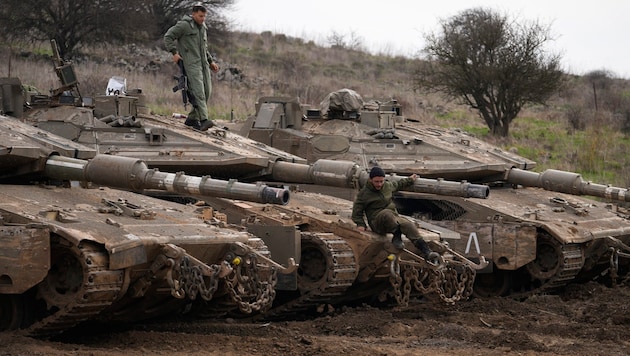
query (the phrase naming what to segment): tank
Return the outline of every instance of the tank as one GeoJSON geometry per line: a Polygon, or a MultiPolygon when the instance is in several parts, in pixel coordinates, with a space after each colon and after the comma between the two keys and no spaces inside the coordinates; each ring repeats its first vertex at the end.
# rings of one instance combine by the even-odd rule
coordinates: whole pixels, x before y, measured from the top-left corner
{"type": "Polygon", "coordinates": [[[485,200],[420,192],[401,192],[395,201],[400,212],[460,233],[459,237],[445,240],[452,249],[472,260],[481,255],[486,257],[491,264],[478,272],[474,288],[476,296],[514,295],[525,296],[560,288],[568,283],[597,278],[613,283],[615,279],[627,272],[628,259],[618,258],[627,256],[630,228],[627,211],[617,203],[629,201],[627,189],[584,181],[578,173],[550,170],[541,173],[533,172],[537,163],[496,147],[458,130],[429,126],[403,116],[401,106],[394,100],[364,102],[357,92],[345,89],[330,94],[316,110],[301,104],[297,98],[283,97],[261,97],[256,104],[256,114],[240,127],[232,127],[243,135],[281,150],[303,157],[310,163],[322,159],[352,161],[364,169],[377,165],[393,176],[415,174],[428,179],[442,179],[487,185],[493,192],[485,200]]]}
{"type": "Polygon", "coordinates": [[[139,159],[101,155],[94,150],[0,114],[0,330],[24,329],[30,335],[44,337],[56,335],[87,321],[114,322],[131,322],[184,311],[191,303],[202,303],[209,309],[248,315],[270,309],[274,299],[278,273],[291,272],[296,267],[292,260],[285,260],[286,268],[272,261],[268,249],[260,239],[238,227],[227,224],[226,219],[210,209],[167,202],[134,192],[138,190],[164,190],[193,193],[203,197],[220,196],[258,201],[263,205],[287,204],[288,192],[283,189],[243,183],[234,191],[225,188],[222,181],[161,172],[149,168],[139,159]]]}
{"type": "MultiPolygon", "coordinates": [[[[444,228],[419,221],[422,230],[443,254],[440,263],[430,263],[419,257],[412,245],[404,252],[393,249],[387,238],[369,233],[359,233],[348,228],[347,221],[338,219],[323,207],[319,213],[307,217],[301,210],[309,207],[315,210],[320,201],[327,198],[331,189],[346,191],[356,188],[362,172],[351,162],[324,161],[311,165],[303,158],[274,148],[220,127],[201,132],[185,126],[181,118],[150,115],[142,109],[143,94],[136,90],[134,95],[106,95],[94,98],[94,105],[88,105],[74,83],[55,99],[36,93],[26,93],[27,109],[20,119],[46,132],[57,134],[77,143],[85,145],[102,155],[140,159],[150,168],[225,179],[236,179],[247,182],[265,182],[279,186],[290,185],[297,188],[290,195],[295,204],[285,205],[285,209],[276,209],[261,201],[244,203],[237,198],[203,197],[171,191],[144,190],[145,194],[175,201],[197,202],[200,198],[212,209],[226,216],[231,223],[243,226],[264,241],[276,263],[288,268],[287,257],[296,255],[297,268],[293,273],[279,274],[276,290],[285,296],[274,304],[274,310],[297,311],[315,309],[321,305],[397,295],[396,302],[407,303],[414,280],[409,280],[406,287],[401,284],[401,275],[408,269],[427,285],[415,283],[418,294],[438,294],[445,302],[452,302],[469,297],[476,269],[485,265],[483,260],[471,262],[440,243],[440,235],[453,233],[444,228]],[[332,271],[328,274],[318,274],[317,285],[305,281],[313,268],[303,261],[304,255],[317,256],[317,270],[332,271]],[[313,196],[301,191],[302,186],[319,187],[324,194],[313,196]],[[277,309],[282,303],[296,306],[277,309]],[[292,216],[303,216],[299,220],[287,218],[292,216]],[[392,285],[398,292],[392,292],[392,285]]],[[[418,184],[416,188],[453,194],[478,195],[484,199],[488,193],[487,188],[457,183],[453,186],[442,180],[427,180],[418,184]]],[[[346,199],[343,203],[347,211],[352,205],[346,199]]],[[[62,84],[66,81],[60,76],[62,84]]]]}
{"type": "MultiPolygon", "coordinates": [[[[423,238],[442,254],[439,261],[425,261],[409,241],[402,252],[391,245],[391,235],[385,236],[369,232],[359,232],[351,218],[353,202],[330,195],[307,191],[293,191],[288,205],[263,205],[255,203],[238,203],[218,198],[207,201],[212,207],[225,214],[230,222],[242,225],[265,241],[274,255],[278,255],[275,246],[288,244],[284,241],[300,241],[295,251],[300,257],[297,278],[279,292],[278,303],[265,316],[283,315],[321,308],[326,305],[337,305],[360,301],[384,301],[391,299],[401,305],[406,305],[411,295],[430,296],[447,303],[451,303],[468,298],[472,292],[472,286],[477,269],[485,268],[488,264],[482,257],[478,263],[474,263],[441,243],[441,238],[454,232],[429,223],[410,218],[416,223],[423,238]]],[[[368,179],[368,173],[352,162],[319,160],[312,165],[278,161],[273,167],[273,179],[281,181],[306,183],[295,188],[316,184],[325,187],[343,187],[347,189],[368,179]]],[[[489,194],[487,186],[466,184],[462,186],[449,185],[437,180],[418,180],[413,191],[428,191],[455,196],[474,196],[484,199],[489,194]]],[[[279,286],[285,276],[280,276],[279,286]]]]}

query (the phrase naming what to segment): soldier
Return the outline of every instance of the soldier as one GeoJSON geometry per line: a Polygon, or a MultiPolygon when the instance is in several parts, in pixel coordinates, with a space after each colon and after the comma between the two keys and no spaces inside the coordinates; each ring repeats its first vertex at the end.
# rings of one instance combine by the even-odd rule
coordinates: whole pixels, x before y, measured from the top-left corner
{"type": "Polygon", "coordinates": [[[172,53],[174,62],[178,64],[178,60],[183,60],[185,71],[188,77],[188,87],[195,99],[192,111],[188,115],[185,124],[194,128],[205,131],[214,125],[213,121],[208,119],[207,101],[210,96],[212,88],[210,70],[218,73],[219,67],[208,52],[207,43],[207,29],[205,21],[207,11],[202,2],[196,2],[193,7],[191,15],[186,15],[166,32],[164,36],[164,42],[167,50],[172,53]]]}
{"type": "Polygon", "coordinates": [[[367,220],[370,227],[373,231],[380,234],[393,233],[392,244],[399,249],[403,249],[402,233],[409,238],[420,251],[425,259],[433,261],[438,257],[437,253],[433,252],[422,238],[418,230],[414,224],[406,218],[399,216],[395,206],[392,200],[393,193],[406,187],[411,186],[417,178],[416,174],[397,182],[385,181],[385,173],[382,168],[376,166],[371,169],[368,183],[361,190],[358,194],[353,204],[352,219],[357,225],[358,230],[365,231],[366,227],[364,216],[367,216],[367,220]]]}

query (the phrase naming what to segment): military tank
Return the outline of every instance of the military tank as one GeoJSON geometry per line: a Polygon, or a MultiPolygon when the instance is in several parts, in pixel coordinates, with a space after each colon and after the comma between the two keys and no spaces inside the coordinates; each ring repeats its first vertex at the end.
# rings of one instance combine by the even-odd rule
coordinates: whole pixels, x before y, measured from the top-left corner
{"type": "Polygon", "coordinates": [[[264,311],[272,306],[278,273],[292,272],[296,265],[288,259],[284,267],[270,260],[269,250],[260,239],[238,227],[228,225],[220,216],[207,209],[166,202],[133,191],[161,189],[194,193],[200,196],[214,195],[243,200],[249,198],[262,204],[287,204],[288,191],[257,184],[238,183],[239,189],[228,189],[217,180],[162,172],[149,168],[139,159],[101,155],[94,150],[23,123],[16,119],[0,115],[0,273],[0,331],[22,329],[30,335],[48,337],[64,332],[85,321],[131,322],[181,311],[195,301],[202,301],[208,308],[246,314],[264,311]]]}
{"type": "MultiPolygon", "coordinates": [[[[133,96],[110,96],[97,98],[94,107],[87,105],[76,89],[76,81],[68,80],[58,68],[69,65],[58,63],[56,69],[64,90],[56,90],[57,96],[52,97],[35,93],[27,93],[27,109],[20,118],[41,130],[60,135],[70,140],[90,147],[100,154],[141,159],[151,168],[246,181],[271,180],[277,184],[296,183],[300,186],[319,187],[325,192],[339,186],[341,192],[356,187],[360,173],[352,162],[322,161],[314,165],[307,165],[305,159],[268,146],[218,127],[202,132],[186,127],[181,119],[151,115],[137,110],[141,100],[133,96]]],[[[342,223],[323,213],[302,219],[308,224],[285,218],[292,215],[302,215],[300,208],[316,205],[321,198],[312,196],[300,198],[305,194],[298,189],[291,196],[301,202],[280,212],[263,204],[243,210],[243,203],[229,199],[202,199],[213,209],[224,212],[229,221],[245,226],[264,241],[277,263],[284,263],[284,256],[298,255],[299,268],[293,274],[281,274],[275,289],[293,295],[283,300],[301,306],[297,310],[311,309],[328,300],[332,303],[378,296],[392,289],[388,275],[397,280],[398,302],[408,301],[412,280],[401,290],[401,269],[392,267],[401,265],[419,276],[416,289],[420,294],[438,293],[444,301],[452,302],[467,297],[471,293],[470,283],[462,283],[474,279],[474,268],[480,268],[485,262],[474,263],[442,245],[443,257],[440,263],[428,263],[414,253],[415,249],[412,245],[402,254],[382,237],[370,233],[358,234],[347,229],[335,230],[334,225],[342,223]],[[318,277],[319,286],[314,288],[312,283],[303,283],[308,263],[300,262],[305,254],[322,256],[317,260],[318,268],[332,271],[331,276],[343,277],[343,283],[325,274],[318,277]],[[356,283],[366,286],[366,282],[374,283],[375,287],[362,289],[353,287],[356,292],[349,289],[356,283]],[[337,271],[337,261],[342,255],[345,260],[342,270],[337,271]],[[246,222],[251,220],[266,222],[260,226],[246,222]]],[[[486,186],[479,187],[457,183],[453,186],[443,181],[428,181],[418,183],[417,189],[484,198],[489,194],[486,186]]],[[[422,222],[422,231],[439,246],[439,235],[452,233],[443,228],[422,222]]],[[[178,192],[161,192],[153,190],[144,192],[165,199],[180,201],[182,195],[178,192]]],[[[10,87],[15,81],[6,80],[5,92],[11,93],[10,87]]],[[[346,208],[351,207],[351,202],[345,200],[346,208]]]]}
{"type": "MultiPolygon", "coordinates": [[[[435,225],[414,219],[423,238],[431,243],[442,255],[438,261],[427,261],[420,257],[416,248],[410,242],[402,252],[391,245],[391,237],[357,230],[351,218],[352,202],[330,195],[306,191],[293,191],[289,204],[269,206],[248,202],[235,204],[231,201],[219,198],[207,200],[212,207],[228,215],[228,221],[240,224],[264,240],[276,256],[275,244],[287,245],[286,241],[297,241],[296,250],[300,256],[297,279],[291,281],[292,285],[282,290],[275,307],[263,317],[300,312],[329,305],[376,299],[382,301],[392,298],[400,305],[406,305],[413,290],[415,294],[433,297],[450,304],[468,298],[471,293],[476,270],[486,267],[487,263],[483,258],[476,264],[440,243],[442,237],[453,232],[435,225]]],[[[282,181],[316,184],[327,187],[348,187],[368,180],[368,173],[353,162],[320,160],[311,165],[306,165],[287,162],[276,162],[273,168],[273,178],[282,181]]],[[[413,187],[415,191],[435,192],[447,195],[487,197],[489,188],[483,186],[419,179],[413,187]]],[[[278,286],[282,281],[283,275],[279,279],[278,286]]]]}
{"type": "Polygon", "coordinates": [[[460,233],[458,238],[446,240],[451,248],[472,260],[482,254],[492,263],[487,268],[478,272],[474,289],[477,296],[513,295],[525,296],[562,287],[568,283],[600,277],[607,272],[614,277],[627,272],[628,259],[617,259],[629,256],[630,224],[627,211],[614,203],[629,201],[627,189],[585,182],[578,173],[550,170],[540,173],[533,172],[535,162],[482,141],[459,130],[434,127],[404,117],[400,106],[395,100],[364,103],[356,92],[346,89],[328,95],[317,110],[301,104],[297,98],[283,97],[261,97],[256,104],[256,114],[239,128],[242,135],[304,158],[310,163],[323,159],[352,161],[365,168],[378,165],[393,176],[415,174],[425,178],[441,178],[488,185],[493,193],[483,200],[414,192],[401,192],[396,200],[399,211],[460,233]],[[588,199],[579,195],[595,197],[600,200],[588,199]]]}
{"type": "MultiPolygon", "coordinates": [[[[270,180],[278,184],[296,183],[329,194],[331,188],[343,192],[356,188],[359,181],[367,179],[367,173],[359,171],[354,163],[324,161],[308,166],[305,159],[268,146],[218,127],[202,132],[186,127],[181,118],[150,115],[144,106],[144,95],[138,88],[122,95],[103,95],[90,99],[82,97],[71,63],[60,59],[57,52],[53,62],[62,86],[47,95],[28,91],[24,93],[25,111],[16,116],[36,127],[88,146],[102,154],[139,158],[151,168],[169,171],[184,170],[188,173],[246,181],[270,180]]],[[[281,274],[276,289],[292,296],[282,300],[299,306],[298,311],[326,301],[348,301],[392,293],[400,304],[407,303],[413,285],[420,294],[437,293],[443,301],[452,302],[469,297],[476,269],[485,265],[485,261],[474,263],[439,243],[439,236],[453,232],[440,227],[421,222],[421,229],[443,254],[439,263],[428,263],[418,256],[412,244],[402,254],[397,250],[382,257],[383,249],[392,250],[387,238],[368,233],[358,235],[340,236],[331,231],[338,221],[322,218],[330,216],[324,213],[301,219],[312,223],[299,223],[286,218],[287,214],[300,215],[303,207],[315,207],[324,196],[310,196],[298,204],[289,206],[281,213],[264,205],[255,206],[245,218],[240,200],[215,198],[212,203],[222,207],[230,221],[243,225],[263,239],[278,263],[284,263],[284,256],[298,255],[297,262],[305,255],[319,254],[327,258],[313,259],[310,267],[302,262],[294,273],[281,274]],[[304,283],[304,269],[335,270],[338,246],[348,261],[348,271],[356,271],[355,275],[342,283],[321,274],[318,284],[304,283]],[[375,287],[351,290],[347,288],[358,283],[367,286],[366,282],[374,282],[375,287]],[[401,274],[410,273],[417,277],[401,284],[401,274]],[[253,221],[266,221],[260,226],[246,223],[253,216],[261,217],[253,221]],[[265,233],[270,227],[290,233],[265,233]]],[[[441,194],[487,197],[488,187],[434,180],[419,180],[413,189],[441,194]]],[[[183,196],[179,192],[147,190],[143,193],[166,199],[192,202],[190,195],[183,196]]],[[[5,108],[14,108],[17,100],[10,100],[16,80],[7,79],[0,84],[7,95],[5,108]]],[[[292,196],[306,194],[297,189],[292,196]]],[[[345,200],[346,208],[352,203],[345,200]]],[[[212,199],[203,198],[206,203],[212,199]]]]}

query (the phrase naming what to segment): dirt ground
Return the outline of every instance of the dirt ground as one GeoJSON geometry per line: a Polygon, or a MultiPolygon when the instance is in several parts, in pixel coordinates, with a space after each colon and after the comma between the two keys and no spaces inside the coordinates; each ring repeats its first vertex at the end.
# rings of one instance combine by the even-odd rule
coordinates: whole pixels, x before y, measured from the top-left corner
{"type": "Polygon", "coordinates": [[[449,306],[420,299],[412,301],[408,307],[392,307],[378,308],[370,306],[340,307],[330,314],[318,316],[304,320],[261,322],[228,319],[198,320],[192,321],[172,320],[121,326],[114,328],[84,327],[51,340],[32,339],[17,332],[0,333],[0,355],[264,355],[337,355],[341,354],[368,355],[623,355],[630,354],[630,341],[627,337],[630,326],[630,286],[626,285],[610,288],[594,282],[568,286],[558,295],[539,295],[520,301],[509,298],[473,299],[449,306]]]}

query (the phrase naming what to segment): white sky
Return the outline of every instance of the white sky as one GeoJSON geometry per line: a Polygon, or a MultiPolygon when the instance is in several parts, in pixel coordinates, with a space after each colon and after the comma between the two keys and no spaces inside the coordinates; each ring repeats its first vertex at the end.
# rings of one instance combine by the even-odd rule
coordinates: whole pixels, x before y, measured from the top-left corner
{"type": "Polygon", "coordinates": [[[563,56],[563,70],[575,74],[584,74],[594,70],[609,70],[619,77],[630,78],[630,41],[627,23],[630,12],[630,0],[565,1],[555,0],[527,0],[523,1],[505,0],[439,0],[433,1],[411,0],[391,0],[387,1],[367,0],[236,0],[233,9],[226,15],[234,21],[235,29],[250,32],[270,31],[314,41],[321,45],[328,45],[326,38],[334,32],[349,37],[351,33],[356,34],[367,48],[374,53],[397,54],[416,56],[424,46],[424,35],[429,32],[439,32],[439,21],[458,14],[464,10],[476,7],[489,8],[517,20],[534,21],[551,26],[551,33],[556,40],[548,43],[546,48],[563,56]]]}

